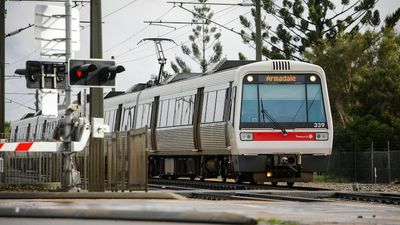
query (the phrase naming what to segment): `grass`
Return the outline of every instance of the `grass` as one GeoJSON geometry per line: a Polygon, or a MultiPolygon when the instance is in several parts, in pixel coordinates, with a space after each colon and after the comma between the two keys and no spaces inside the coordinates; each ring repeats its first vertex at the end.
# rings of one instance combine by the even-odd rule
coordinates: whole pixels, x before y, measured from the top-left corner
{"type": "Polygon", "coordinates": [[[327,174],[320,174],[314,173],[313,176],[313,180],[314,182],[327,183],[346,183],[350,182],[350,180],[344,177],[340,177],[335,175],[327,174]]]}
{"type": "Polygon", "coordinates": [[[297,223],[292,221],[284,221],[277,218],[272,218],[268,220],[266,220],[263,218],[259,218],[258,220],[257,218],[258,223],[272,225],[297,225],[297,223]]]}

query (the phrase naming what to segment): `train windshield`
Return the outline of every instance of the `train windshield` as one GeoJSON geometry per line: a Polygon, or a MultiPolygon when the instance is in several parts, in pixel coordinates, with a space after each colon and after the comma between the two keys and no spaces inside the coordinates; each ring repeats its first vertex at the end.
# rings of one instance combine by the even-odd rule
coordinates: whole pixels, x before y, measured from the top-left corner
{"type": "Polygon", "coordinates": [[[247,75],[243,81],[242,105],[241,110],[241,118],[240,127],[243,128],[304,128],[326,128],[327,126],[320,78],[316,75],[247,75]]]}

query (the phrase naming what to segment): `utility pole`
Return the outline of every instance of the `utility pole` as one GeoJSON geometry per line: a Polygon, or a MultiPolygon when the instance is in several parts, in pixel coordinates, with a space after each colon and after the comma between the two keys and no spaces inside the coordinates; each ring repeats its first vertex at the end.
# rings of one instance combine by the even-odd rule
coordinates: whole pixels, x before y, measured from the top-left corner
{"type": "MultiPolygon", "coordinates": [[[[72,163],[71,140],[71,127],[72,115],[66,111],[64,122],[65,123],[64,130],[65,137],[64,138],[64,147],[65,145],[64,151],[62,155],[63,163],[63,189],[67,191],[73,186],[72,167],[72,163]]],[[[66,31],[65,35],[66,49],[65,58],[67,62],[72,56],[72,47],[71,49],[72,40],[71,35],[72,37],[72,17],[71,13],[72,5],[72,0],[65,0],[65,31],[66,31]]],[[[71,89],[69,85],[67,80],[65,101],[66,109],[71,103],[71,89]]],[[[69,79],[67,75],[66,79],[69,79]]]]}
{"type": "Polygon", "coordinates": [[[256,61],[261,61],[262,59],[262,46],[261,27],[261,5],[260,1],[262,0],[256,0],[256,16],[255,20],[256,28],[256,61]]]}
{"type": "MultiPolygon", "coordinates": [[[[91,192],[105,192],[105,169],[104,152],[103,139],[99,138],[93,138],[93,136],[90,140],[89,155],[89,183],[88,190],[91,192]]],[[[101,0],[90,0],[90,58],[102,58],[102,39],[101,6],[101,0]]],[[[103,88],[90,88],[90,119],[95,117],[99,118],[103,118],[104,111],[103,102],[103,88]]]]}
{"type": "Polygon", "coordinates": [[[6,14],[5,7],[5,0],[0,0],[0,53],[0,138],[4,138],[2,136],[5,132],[5,12],[6,14]]]}

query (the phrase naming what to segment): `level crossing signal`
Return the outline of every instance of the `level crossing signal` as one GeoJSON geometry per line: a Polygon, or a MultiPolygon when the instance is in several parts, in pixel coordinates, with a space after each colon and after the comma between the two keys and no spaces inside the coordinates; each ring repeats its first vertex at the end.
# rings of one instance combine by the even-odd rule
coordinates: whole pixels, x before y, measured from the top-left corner
{"type": "Polygon", "coordinates": [[[93,59],[71,59],[68,61],[69,75],[68,73],[70,86],[100,87],[115,87],[115,79],[117,74],[126,71],[124,67],[119,65],[115,65],[115,61],[111,60],[93,59]]]}
{"type": "Polygon", "coordinates": [[[14,72],[16,74],[25,76],[26,80],[27,88],[36,89],[66,89],[66,77],[67,71],[65,62],[40,61],[27,61],[25,69],[18,69],[14,72]]]}

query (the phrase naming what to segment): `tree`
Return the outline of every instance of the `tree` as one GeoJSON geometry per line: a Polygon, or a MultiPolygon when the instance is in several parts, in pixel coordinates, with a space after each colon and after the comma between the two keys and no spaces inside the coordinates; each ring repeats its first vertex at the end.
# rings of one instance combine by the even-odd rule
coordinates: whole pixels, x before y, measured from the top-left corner
{"type": "Polygon", "coordinates": [[[183,60],[183,59],[177,56],[176,58],[175,56],[176,64],[173,62],[171,62],[171,67],[175,73],[189,73],[191,72],[191,68],[187,66],[187,65],[183,60]]]}
{"type": "Polygon", "coordinates": [[[5,133],[0,136],[0,138],[8,138],[10,134],[11,130],[11,125],[9,121],[6,121],[5,124],[5,131],[4,131],[5,133]]]}
{"type": "Polygon", "coordinates": [[[335,128],[335,132],[336,136],[344,136],[351,137],[354,142],[378,140],[386,140],[392,137],[395,141],[400,142],[400,103],[400,67],[399,63],[400,57],[400,34],[395,34],[392,27],[379,32],[374,32],[368,31],[364,33],[338,33],[335,41],[324,40],[320,43],[318,48],[313,48],[313,52],[306,52],[305,57],[310,61],[323,67],[326,73],[335,128]]]}
{"type": "MultiPolygon", "coordinates": [[[[275,0],[263,0],[263,8],[266,13],[273,16],[280,24],[273,30],[266,22],[266,18],[263,19],[262,27],[263,31],[262,36],[264,41],[263,52],[264,56],[270,58],[279,58],[294,59],[296,54],[302,58],[306,49],[312,46],[318,45],[323,38],[335,39],[338,33],[345,31],[351,31],[356,32],[364,25],[378,26],[380,22],[379,12],[374,9],[376,0],[341,0],[341,10],[337,12],[336,7],[331,0],[283,0],[281,5],[277,4],[275,0]]],[[[255,38],[254,30],[252,22],[244,16],[240,16],[241,24],[247,29],[241,31],[243,39],[245,43],[254,43],[255,38]]],[[[255,16],[255,10],[252,8],[252,15],[255,16]]]]}
{"type": "MultiPolygon", "coordinates": [[[[202,73],[206,72],[209,65],[216,63],[221,60],[222,52],[223,48],[219,40],[221,36],[221,34],[217,27],[213,26],[210,21],[213,17],[213,13],[210,8],[204,4],[199,7],[195,6],[193,16],[192,23],[203,23],[201,24],[197,24],[192,30],[192,34],[188,36],[191,43],[191,46],[182,45],[182,52],[188,56],[200,66],[202,73]],[[211,54],[206,54],[211,47],[212,49],[211,54]]],[[[190,70],[180,57],[176,57],[176,61],[177,65],[172,62],[171,66],[175,72],[183,71],[184,72],[190,71],[190,70]]],[[[208,0],[197,0],[201,3],[206,3],[208,0]]]]}

